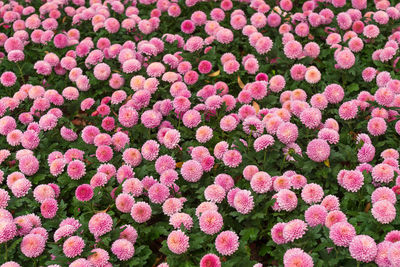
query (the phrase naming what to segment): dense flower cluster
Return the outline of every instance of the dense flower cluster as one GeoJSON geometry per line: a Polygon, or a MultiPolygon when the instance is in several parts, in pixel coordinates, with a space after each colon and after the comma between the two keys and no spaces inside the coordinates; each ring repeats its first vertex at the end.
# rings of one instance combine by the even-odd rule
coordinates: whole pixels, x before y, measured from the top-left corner
{"type": "Polygon", "coordinates": [[[379,266],[400,266],[400,234],[396,220],[400,187],[398,142],[400,133],[400,82],[399,78],[400,4],[387,0],[312,0],[304,1],[228,0],[216,1],[184,0],[64,0],[22,1],[0,1],[0,216],[0,267],[15,266],[199,266],[203,267],[279,265],[313,267],[328,263],[332,266],[373,263],[379,266]]]}

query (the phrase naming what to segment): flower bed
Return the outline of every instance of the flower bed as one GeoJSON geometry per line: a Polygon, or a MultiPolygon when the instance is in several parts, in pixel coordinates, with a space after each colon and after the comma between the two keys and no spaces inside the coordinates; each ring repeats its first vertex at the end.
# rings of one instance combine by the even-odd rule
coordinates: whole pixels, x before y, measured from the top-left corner
{"type": "Polygon", "coordinates": [[[400,189],[399,167],[400,101],[399,59],[400,29],[400,5],[396,1],[338,0],[315,1],[281,0],[208,1],[128,0],[89,0],[18,1],[0,1],[0,267],[31,266],[172,266],[199,266],[203,267],[232,266],[400,266],[400,219],[397,214],[400,189]]]}

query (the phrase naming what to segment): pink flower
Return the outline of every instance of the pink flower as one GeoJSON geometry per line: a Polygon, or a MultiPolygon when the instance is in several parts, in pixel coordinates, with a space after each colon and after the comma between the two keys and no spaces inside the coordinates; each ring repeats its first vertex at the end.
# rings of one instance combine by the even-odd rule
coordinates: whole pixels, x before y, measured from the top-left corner
{"type": "Polygon", "coordinates": [[[82,202],[91,200],[93,196],[93,187],[88,184],[84,184],[80,185],[76,188],[75,193],[76,198],[80,201],[82,201],[82,202]]]}
{"type": "Polygon", "coordinates": [[[353,238],[356,236],[356,231],[355,229],[350,223],[346,222],[338,222],[331,226],[329,234],[330,239],[332,240],[335,245],[339,246],[348,247],[353,238]]]}
{"type": "Polygon", "coordinates": [[[307,229],[307,225],[304,221],[297,219],[293,219],[295,220],[290,221],[284,226],[283,231],[283,238],[284,238],[286,242],[293,242],[294,240],[302,238],[305,233],[306,233],[307,229]]]}
{"type": "Polygon", "coordinates": [[[128,260],[134,256],[135,251],[134,247],[132,243],[126,239],[118,239],[112,243],[111,250],[112,252],[119,260],[124,261],[128,260]]]}
{"type": "Polygon", "coordinates": [[[111,216],[104,212],[100,212],[92,216],[90,220],[89,221],[88,227],[90,232],[91,233],[96,237],[102,236],[103,235],[111,231],[112,230],[113,222],[111,216]]]}
{"type": "Polygon", "coordinates": [[[184,234],[181,230],[177,230],[173,231],[168,235],[167,242],[168,247],[171,251],[172,252],[176,254],[181,254],[186,252],[189,247],[189,237],[184,234]]]}
{"type": "Polygon", "coordinates": [[[207,211],[202,213],[199,219],[199,222],[200,228],[203,232],[207,234],[212,235],[219,232],[222,228],[223,224],[223,219],[221,215],[221,214],[216,211],[207,211]]]}
{"type": "Polygon", "coordinates": [[[221,262],[219,258],[219,257],[214,254],[209,253],[209,254],[204,255],[200,261],[200,267],[221,267],[221,262]]]}
{"type": "Polygon", "coordinates": [[[239,245],[239,238],[235,232],[231,231],[225,231],[220,233],[217,237],[215,241],[215,246],[218,252],[222,255],[227,256],[231,255],[238,249],[239,245]]]}
{"type": "Polygon", "coordinates": [[[287,250],[284,255],[283,260],[285,266],[296,266],[309,267],[313,267],[314,265],[313,261],[310,255],[305,252],[301,249],[297,248],[294,248],[287,250]]]}
{"type": "Polygon", "coordinates": [[[328,159],[330,154],[330,147],[328,143],[325,140],[321,139],[313,139],[307,146],[307,156],[312,160],[316,162],[322,162],[328,159]]]}
{"type": "Polygon", "coordinates": [[[240,152],[236,150],[228,150],[223,154],[223,158],[222,159],[225,165],[231,168],[235,168],[239,166],[241,164],[242,160],[242,156],[240,152]]]}
{"type": "Polygon", "coordinates": [[[67,258],[73,258],[80,255],[83,251],[84,246],[85,248],[85,243],[83,239],[81,237],[77,236],[74,236],[70,237],[66,240],[65,241],[63,245],[63,251],[67,258]]]}
{"type": "Polygon", "coordinates": [[[2,74],[0,77],[0,81],[2,85],[6,87],[10,87],[14,85],[16,83],[17,79],[16,75],[12,72],[11,71],[7,71],[3,73],[2,74]]]}
{"type": "Polygon", "coordinates": [[[271,190],[272,185],[272,181],[271,177],[268,173],[264,172],[260,171],[262,172],[258,172],[253,175],[250,181],[251,188],[257,193],[265,193],[271,190]]]}
{"type": "Polygon", "coordinates": [[[150,219],[152,211],[150,205],[145,202],[137,202],[132,206],[131,213],[132,218],[138,223],[142,223],[147,221],[150,219]]]}
{"type": "Polygon", "coordinates": [[[310,183],[310,184],[305,185],[301,193],[301,196],[304,201],[309,204],[313,203],[317,203],[321,201],[323,197],[324,193],[322,187],[319,185],[314,183],[310,183]]]}
{"type": "Polygon", "coordinates": [[[377,253],[377,246],[375,242],[370,236],[364,235],[356,235],[352,240],[349,246],[349,250],[352,257],[358,261],[365,262],[369,262],[373,261],[377,253]]]}
{"type": "Polygon", "coordinates": [[[45,238],[41,235],[37,234],[29,234],[23,237],[21,244],[21,251],[26,257],[31,258],[35,258],[41,255],[43,252],[45,248],[45,244],[46,242],[45,238]]]}
{"type": "Polygon", "coordinates": [[[390,202],[386,200],[379,200],[373,204],[371,211],[374,218],[379,222],[383,224],[387,224],[391,222],[395,219],[396,215],[396,210],[393,204],[390,202]]]}

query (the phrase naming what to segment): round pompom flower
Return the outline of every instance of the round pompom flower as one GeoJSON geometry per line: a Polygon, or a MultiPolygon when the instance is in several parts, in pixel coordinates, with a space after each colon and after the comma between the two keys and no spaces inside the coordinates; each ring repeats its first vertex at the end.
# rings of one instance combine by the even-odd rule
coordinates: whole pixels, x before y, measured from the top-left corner
{"type": "Polygon", "coordinates": [[[186,252],[189,247],[189,238],[185,233],[180,230],[174,230],[168,235],[167,242],[168,247],[171,251],[172,252],[176,254],[181,254],[186,252]]]}
{"type": "Polygon", "coordinates": [[[322,116],[322,114],[320,110],[316,108],[306,108],[301,112],[300,117],[301,122],[308,128],[313,129],[319,126],[321,122],[322,116]]]}
{"type": "Polygon", "coordinates": [[[36,173],[39,169],[39,162],[37,158],[35,156],[31,155],[27,155],[20,158],[19,163],[19,167],[20,171],[26,175],[30,176],[36,173]]]}
{"type": "Polygon", "coordinates": [[[42,235],[36,234],[28,234],[22,239],[21,246],[21,251],[26,257],[31,258],[35,258],[42,254],[44,250],[46,241],[44,237],[42,235]]]}
{"type": "Polygon", "coordinates": [[[93,195],[94,195],[92,186],[88,184],[84,184],[80,185],[76,188],[75,193],[76,198],[80,201],[88,201],[92,199],[93,195]]]}
{"type": "Polygon", "coordinates": [[[218,256],[214,254],[211,253],[209,254],[204,255],[200,261],[200,267],[222,267],[221,262],[218,256]]]}
{"type": "Polygon", "coordinates": [[[56,214],[58,209],[58,205],[56,200],[52,198],[47,198],[49,199],[45,199],[41,204],[40,210],[43,217],[49,219],[54,218],[56,214]]]}
{"type": "Polygon", "coordinates": [[[7,71],[3,73],[2,74],[0,77],[0,82],[3,86],[7,87],[11,87],[12,86],[16,83],[17,79],[16,75],[12,72],[11,71],[7,71]]]}
{"type": "Polygon", "coordinates": [[[181,168],[181,174],[184,179],[189,182],[195,182],[199,181],[203,174],[203,169],[201,165],[198,161],[193,160],[189,160],[185,162],[184,162],[181,168]]]}
{"type": "Polygon", "coordinates": [[[208,185],[204,192],[204,195],[207,201],[209,201],[217,203],[221,203],[225,197],[225,189],[221,186],[217,184],[208,185]]]}
{"type": "Polygon", "coordinates": [[[387,128],[387,125],[384,119],[380,117],[373,117],[375,118],[371,118],[368,122],[367,128],[370,134],[374,136],[377,136],[382,135],[386,132],[387,128]]]}
{"type": "Polygon", "coordinates": [[[285,123],[281,123],[278,128],[276,133],[279,140],[280,141],[285,144],[288,144],[293,143],[297,140],[298,134],[298,128],[295,124],[288,122],[283,122],[285,123]]]}
{"type": "Polygon", "coordinates": [[[352,257],[358,261],[365,262],[369,262],[373,261],[377,253],[377,246],[375,242],[370,236],[364,235],[356,235],[352,240],[349,246],[349,250],[352,257]]]}
{"type": "Polygon", "coordinates": [[[84,246],[85,248],[85,243],[83,239],[81,237],[77,236],[72,236],[65,240],[65,241],[63,245],[63,251],[66,257],[71,258],[73,258],[80,255],[82,253],[84,246]]]}
{"type": "Polygon", "coordinates": [[[381,163],[372,168],[372,172],[371,174],[373,179],[375,182],[384,183],[388,183],[392,181],[394,177],[394,172],[393,167],[388,164],[384,163],[381,163]]]}
{"type": "Polygon", "coordinates": [[[311,141],[310,141],[308,145],[307,146],[307,156],[312,160],[316,162],[322,162],[328,159],[330,155],[330,147],[326,140],[320,139],[315,139],[311,141]]]}
{"type": "Polygon", "coordinates": [[[375,219],[379,222],[383,224],[387,224],[391,222],[395,219],[396,215],[396,209],[394,205],[390,202],[386,200],[380,200],[373,204],[371,211],[372,214],[375,219]]]}
{"type": "Polygon", "coordinates": [[[356,236],[356,231],[354,227],[354,226],[347,222],[339,222],[334,224],[333,224],[330,229],[329,236],[335,245],[339,246],[348,247],[353,238],[356,236]]]}
{"type": "Polygon", "coordinates": [[[219,212],[210,210],[211,211],[206,211],[202,213],[199,219],[199,224],[200,228],[203,232],[207,234],[212,235],[219,232],[222,228],[223,224],[223,218],[219,212]]]}
{"type": "Polygon", "coordinates": [[[393,243],[390,247],[388,251],[388,258],[392,266],[398,266],[400,263],[400,241],[396,241],[398,242],[393,243]]]}
{"type": "Polygon", "coordinates": [[[105,250],[100,248],[96,248],[90,251],[94,254],[89,255],[87,259],[95,266],[103,266],[107,265],[109,258],[109,253],[105,250]]]}
{"type": "Polygon", "coordinates": [[[297,207],[298,201],[297,197],[295,193],[288,189],[281,189],[276,195],[276,203],[278,207],[278,210],[292,211],[293,210],[297,207]]]}
{"type": "MultiPolygon", "coordinates": [[[[244,214],[248,214],[254,208],[254,204],[253,197],[250,191],[248,190],[241,190],[239,189],[235,194],[233,198],[233,205],[236,210],[240,213],[244,214]]],[[[229,199],[229,195],[228,193],[228,197],[229,199]]]]}
{"type": "Polygon", "coordinates": [[[169,191],[168,187],[163,184],[159,183],[155,183],[149,188],[148,192],[149,198],[152,203],[161,204],[167,199],[169,195],[169,191]]]}
{"type": "MultiPolygon", "coordinates": [[[[6,218],[4,217],[0,219],[0,242],[1,244],[11,240],[17,235],[17,228],[16,224],[12,221],[12,217],[11,213],[9,214],[10,218],[6,218]]],[[[1,208],[0,211],[2,211],[1,208]]],[[[3,210],[4,211],[6,211],[7,210],[3,210]]]]}
{"type": "Polygon", "coordinates": [[[314,265],[313,261],[311,256],[299,248],[291,248],[293,249],[288,249],[285,253],[283,258],[284,266],[287,267],[295,266],[308,267],[313,267],[314,265]]]}
{"type": "Polygon", "coordinates": [[[270,175],[268,173],[264,172],[260,171],[262,172],[258,172],[253,175],[250,181],[251,188],[256,192],[259,193],[265,193],[269,191],[271,189],[272,185],[272,179],[270,175]]]}
{"type": "Polygon", "coordinates": [[[325,208],[321,205],[311,205],[305,212],[305,219],[309,226],[310,225],[312,227],[319,225],[323,225],[325,223],[325,219],[327,215],[327,212],[325,208]]]}
{"type": "Polygon", "coordinates": [[[152,212],[150,205],[145,202],[137,202],[132,206],[131,213],[132,218],[138,223],[142,223],[145,222],[150,219],[152,212]]]}
{"type": "Polygon", "coordinates": [[[319,203],[322,199],[324,195],[324,193],[322,187],[319,185],[314,183],[310,183],[310,184],[305,185],[301,193],[301,196],[304,201],[309,204],[315,203],[319,203]]]}
{"type": "Polygon", "coordinates": [[[100,212],[92,216],[93,217],[89,220],[88,227],[90,232],[96,237],[102,236],[103,235],[111,231],[113,225],[113,221],[110,215],[104,212],[100,212]]]}
{"type": "Polygon", "coordinates": [[[111,247],[111,250],[114,255],[121,261],[125,261],[128,260],[133,257],[135,251],[134,247],[132,243],[126,239],[116,239],[118,240],[114,241],[111,247]]]}
{"type": "Polygon", "coordinates": [[[306,233],[307,229],[307,224],[303,221],[298,219],[294,219],[294,220],[288,222],[283,229],[283,236],[286,242],[293,242],[294,240],[302,238],[305,233],[306,233]]]}
{"type": "Polygon", "coordinates": [[[237,234],[235,232],[231,231],[225,231],[220,233],[217,237],[215,241],[215,246],[218,252],[223,255],[226,256],[232,255],[238,248],[239,246],[239,238],[237,234]]]}
{"type": "Polygon", "coordinates": [[[286,243],[286,241],[284,237],[283,236],[283,230],[286,224],[281,222],[274,225],[271,230],[271,236],[274,242],[279,245],[282,244],[286,243]]]}
{"type": "Polygon", "coordinates": [[[196,131],[196,140],[201,143],[205,143],[209,141],[213,136],[213,130],[208,126],[200,126],[196,131]]]}
{"type": "Polygon", "coordinates": [[[82,161],[78,160],[73,160],[68,164],[67,171],[68,175],[74,180],[77,180],[81,178],[86,174],[86,170],[85,165],[82,161]]]}

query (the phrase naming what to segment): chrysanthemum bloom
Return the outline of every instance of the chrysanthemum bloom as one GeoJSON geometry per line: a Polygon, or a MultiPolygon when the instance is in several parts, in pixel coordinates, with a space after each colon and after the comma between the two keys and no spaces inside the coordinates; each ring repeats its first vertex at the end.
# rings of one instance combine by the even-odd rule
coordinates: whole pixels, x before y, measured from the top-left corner
{"type": "MultiPolygon", "coordinates": [[[[233,191],[232,190],[229,192],[236,192],[233,196],[233,207],[239,212],[243,214],[248,214],[254,208],[254,204],[253,197],[250,191],[248,190],[239,190],[241,189],[233,191]]],[[[230,195],[228,192],[228,200],[229,202],[229,197],[230,195]]]]}
{"type": "Polygon", "coordinates": [[[0,189],[0,207],[1,209],[5,209],[8,205],[8,201],[10,200],[10,197],[7,191],[3,189],[0,189]]]}
{"type": "Polygon", "coordinates": [[[12,72],[11,71],[7,71],[3,73],[2,74],[0,77],[0,82],[3,86],[7,87],[11,87],[12,86],[16,83],[17,79],[16,75],[12,72]]]}
{"type": "Polygon", "coordinates": [[[231,168],[235,168],[241,164],[242,160],[242,156],[240,152],[234,149],[230,150],[229,150],[224,153],[222,159],[225,165],[231,168]]]}
{"type": "Polygon", "coordinates": [[[126,239],[116,239],[118,240],[114,241],[111,247],[111,250],[114,255],[121,261],[125,261],[128,260],[133,257],[135,251],[134,247],[132,243],[126,239]]]}
{"type": "Polygon", "coordinates": [[[221,215],[221,214],[216,211],[206,211],[201,214],[201,215],[199,219],[199,224],[200,228],[203,232],[207,234],[212,235],[219,232],[222,228],[223,224],[223,219],[221,215]]]}
{"type": "Polygon", "coordinates": [[[103,266],[107,265],[109,258],[110,260],[109,253],[105,250],[100,248],[96,248],[90,251],[94,254],[92,254],[88,256],[88,259],[93,265],[98,266],[103,266]]]}
{"type": "Polygon", "coordinates": [[[67,171],[68,175],[72,178],[70,179],[78,180],[83,177],[86,173],[86,170],[85,165],[82,161],[78,160],[73,160],[68,164],[67,171]]]}
{"type": "Polygon", "coordinates": [[[324,91],[324,95],[325,95],[329,103],[333,103],[334,104],[338,103],[343,100],[344,94],[344,90],[340,85],[336,84],[331,84],[327,86],[324,91]]]}
{"type": "Polygon", "coordinates": [[[10,215],[11,218],[5,218],[5,217],[0,219],[0,243],[4,243],[8,241],[13,239],[17,234],[17,227],[15,223],[12,220],[12,215],[10,215]]]}
{"type": "Polygon", "coordinates": [[[168,187],[160,183],[155,183],[148,189],[149,198],[152,203],[161,204],[167,199],[169,195],[169,191],[168,187]]]}
{"type": "Polygon", "coordinates": [[[181,254],[186,252],[189,247],[189,237],[184,233],[180,230],[174,230],[168,235],[167,242],[168,247],[171,251],[172,252],[176,254],[181,254]]]}
{"type": "Polygon", "coordinates": [[[94,75],[96,78],[96,79],[104,81],[105,80],[107,80],[111,72],[111,71],[110,67],[106,64],[105,63],[101,63],[97,65],[96,65],[94,69],[94,75]]]}
{"type": "Polygon", "coordinates": [[[35,156],[31,155],[26,155],[19,159],[19,165],[18,165],[21,172],[28,176],[34,175],[39,169],[39,162],[35,156]]]}
{"type": "Polygon", "coordinates": [[[379,117],[375,117],[373,118],[369,119],[367,127],[370,134],[374,136],[377,136],[381,135],[385,133],[387,128],[387,125],[384,119],[379,117]]]}
{"type": "Polygon", "coordinates": [[[152,211],[150,205],[145,202],[137,202],[132,206],[131,213],[132,218],[138,223],[142,223],[145,222],[150,219],[152,211]]]}
{"type": "Polygon", "coordinates": [[[221,203],[225,197],[225,189],[221,186],[217,184],[208,185],[204,192],[204,197],[205,195],[206,200],[211,201],[217,203],[221,203]]]}
{"type": "Polygon", "coordinates": [[[297,219],[293,219],[295,220],[290,221],[284,226],[283,231],[283,238],[284,238],[286,242],[293,242],[294,240],[302,238],[305,233],[306,233],[307,229],[307,225],[304,221],[297,219]]]}
{"type": "Polygon", "coordinates": [[[40,206],[42,216],[47,219],[49,219],[54,218],[56,214],[58,209],[58,205],[56,200],[51,198],[48,198],[41,203],[41,208],[40,206]]]}
{"type": "Polygon", "coordinates": [[[349,246],[349,250],[352,257],[358,261],[365,262],[369,262],[373,261],[377,253],[377,247],[375,242],[370,236],[364,235],[356,235],[352,240],[349,246]]]}
{"type": "Polygon", "coordinates": [[[301,193],[301,196],[304,201],[309,204],[316,203],[320,202],[322,199],[324,195],[324,193],[322,187],[319,185],[314,183],[310,183],[310,184],[305,185],[301,193]]]}
{"type": "Polygon", "coordinates": [[[84,246],[85,248],[85,243],[83,239],[81,237],[77,236],[72,236],[65,240],[65,241],[63,245],[63,251],[66,257],[71,258],[73,258],[80,255],[82,253],[84,246]]]}
{"type": "Polygon", "coordinates": [[[254,165],[248,165],[244,168],[243,172],[243,176],[246,180],[250,181],[253,175],[259,171],[258,167],[254,165]]]}
{"type": "Polygon", "coordinates": [[[169,198],[164,202],[162,207],[163,211],[163,213],[169,216],[171,216],[176,213],[180,212],[183,207],[183,203],[180,199],[170,197],[172,198],[169,198]]]}
{"type": "Polygon", "coordinates": [[[355,170],[353,171],[349,171],[345,170],[343,171],[338,173],[338,180],[339,184],[347,190],[352,192],[356,192],[361,188],[364,183],[364,178],[363,174],[359,171],[355,170]]]}
{"type": "Polygon", "coordinates": [[[136,240],[137,240],[138,234],[135,228],[129,225],[123,225],[119,228],[121,229],[125,229],[120,233],[120,238],[123,239],[125,239],[129,241],[133,244],[135,244],[136,240]]]}
{"type": "Polygon", "coordinates": [[[372,214],[377,221],[383,224],[387,224],[391,222],[395,219],[396,215],[396,210],[393,204],[390,202],[386,200],[380,200],[373,204],[371,211],[372,214]]]}
{"type": "Polygon", "coordinates": [[[231,255],[238,249],[239,245],[239,238],[237,234],[235,232],[231,231],[225,231],[220,233],[217,237],[215,241],[215,246],[218,252],[223,255],[225,256],[229,256],[231,255]]]}
{"type": "Polygon", "coordinates": [[[74,226],[70,225],[62,225],[64,226],[61,226],[55,231],[54,236],[54,241],[57,242],[61,239],[61,238],[70,236],[75,233],[76,229],[74,226]]]}
{"type": "Polygon", "coordinates": [[[301,122],[308,128],[312,129],[317,127],[320,125],[322,117],[321,111],[319,109],[315,108],[306,108],[301,112],[300,117],[301,122]]]}
{"type": "Polygon", "coordinates": [[[339,210],[340,205],[338,197],[337,197],[333,195],[328,195],[322,200],[321,205],[325,207],[327,211],[339,210]]]}
{"type": "Polygon", "coordinates": [[[366,143],[358,150],[357,157],[360,163],[366,163],[372,161],[375,155],[375,147],[371,144],[366,143]]]}
{"type": "Polygon", "coordinates": [[[135,202],[133,198],[130,194],[124,193],[122,193],[118,195],[115,201],[116,208],[120,211],[124,213],[128,213],[131,211],[132,207],[135,202]]]}
{"type": "Polygon", "coordinates": [[[283,236],[283,230],[286,224],[281,222],[274,225],[271,229],[271,236],[274,242],[279,245],[281,244],[285,244],[286,242],[285,238],[283,236]]]}
{"type": "Polygon", "coordinates": [[[103,235],[111,231],[112,230],[113,222],[111,216],[104,212],[100,212],[92,216],[88,224],[89,231],[96,237],[102,236],[103,235]]]}
{"type": "Polygon", "coordinates": [[[385,163],[383,163],[376,165],[372,170],[372,177],[375,182],[388,183],[392,181],[394,177],[394,172],[393,167],[385,163]]]}
{"type": "Polygon", "coordinates": [[[378,27],[376,25],[370,24],[366,26],[365,26],[363,30],[363,35],[367,37],[368,38],[375,38],[379,35],[380,31],[378,27]]]}
{"type": "Polygon", "coordinates": [[[350,223],[346,222],[338,222],[331,226],[330,229],[329,236],[335,245],[339,246],[348,247],[353,238],[356,236],[356,231],[354,227],[350,223]]]}
{"type": "Polygon", "coordinates": [[[284,49],[283,49],[285,56],[291,59],[295,59],[301,57],[302,53],[302,44],[297,41],[293,40],[288,42],[284,45],[284,49]]]}
{"type": "Polygon", "coordinates": [[[277,136],[280,141],[285,144],[289,144],[294,142],[297,140],[298,134],[298,127],[294,124],[289,122],[285,122],[281,124],[280,124],[277,130],[277,136]]]}
{"type": "Polygon", "coordinates": [[[204,255],[200,261],[200,267],[221,267],[221,262],[218,256],[214,254],[210,253],[205,255],[204,255]]]}
{"type": "Polygon", "coordinates": [[[323,225],[325,223],[326,215],[327,217],[327,212],[325,208],[321,205],[311,205],[305,212],[305,219],[308,225],[312,227],[319,225],[323,225]]]}
{"type": "Polygon", "coordinates": [[[55,192],[51,186],[43,184],[39,185],[35,188],[33,193],[35,200],[41,203],[45,200],[49,198],[55,198],[55,192]]]}
{"type": "Polygon", "coordinates": [[[181,169],[181,174],[183,178],[187,181],[192,182],[197,182],[201,178],[203,174],[203,170],[201,164],[198,162],[194,160],[191,160],[184,162],[181,169]]]}
{"type": "Polygon", "coordinates": [[[372,192],[371,196],[371,200],[372,204],[373,204],[381,200],[386,200],[390,202],[390,203],[394,205],[396,202],[396,195],[390,188],[386,187],[379,187],[372,192]]]}
{"type": "Polygon", "coordinates": [[[45,238],[41,235],[37,234],[29,234],[23,237],[21,244],[21,251],[26,257],[31,258],[35,258],[42,254],[44,250],[46,241],[45,242],[45,238]]]}
{"type": "Polygon", "coordinates": [[[307,156],[312,160],[316,162],[322,162],[328,159],[330,154],[330,147],[326,140],[320,139],[315,139],[311,141],[310,141],[308,145],[307,146],[307,156]]]}
{"type": "Polygon", "coordinates": [[[297,206],[298,201],[297,197],[295,193],[288,189],[282,189],[273,197],[277,199],[273,208],[275,210],[281,211],[280,210],[290,211],[294,210],[297,206]]]}
{"type": "Polygon", "coordinates": [[[268,173],[264,172],[260,171],[262,172],[258,172],[253,175],[250,181],[251,188],[256,192],[259,193],[265,193],[269,191],[271,189],[272,185],[272,179],[270,175],[268,173]]]}
{"type": "Polygon", "coordinates": [[[299,248],[291,248],[293,249],[288,249],[285,253],[283,258],[284,266],[296,266],[309,267],[313,267],[314,265],[313,261],[311,256],[299,248]]]}

